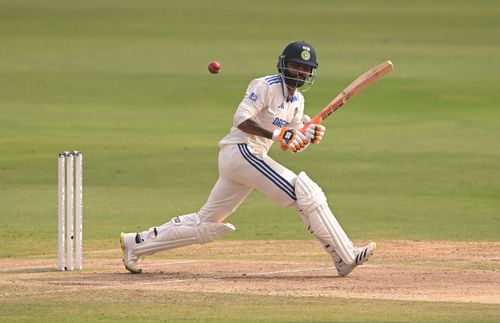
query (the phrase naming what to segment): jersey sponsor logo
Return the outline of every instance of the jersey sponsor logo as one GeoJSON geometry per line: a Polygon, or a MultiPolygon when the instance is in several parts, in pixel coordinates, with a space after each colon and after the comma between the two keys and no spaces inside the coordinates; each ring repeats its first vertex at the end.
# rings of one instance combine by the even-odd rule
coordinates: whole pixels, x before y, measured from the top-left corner
{"type": "Polygon", "coordinates": [[[280,103],[282,104],[278,105],[278,109],[284,109],[284,103],[280,103]]]}
{"type": "Polygon", "coordinates": [[[274,125],[280,128],[286,127],[286,126],[290,123],[285,120],[281,119],[277,117],[276,117],[272,123],[274,125]]]}
{"type": "Polygon", "coordinates": [[[250,99],[254,101],[257,101],[258,97],[255,92],[253,92],[249,94],[248,97],[250,99]]]}

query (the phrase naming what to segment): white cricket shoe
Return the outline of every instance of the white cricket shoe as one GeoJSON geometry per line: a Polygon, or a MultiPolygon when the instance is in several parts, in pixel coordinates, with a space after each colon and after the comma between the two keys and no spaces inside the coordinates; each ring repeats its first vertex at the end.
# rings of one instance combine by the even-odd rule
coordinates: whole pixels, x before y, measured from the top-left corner
{"type": "Polygon", "coordinates": [[[134,274],[138,274],[142,272],[142,269],[138,266],[137,262],[140,258],[140,256],[135,255],[132,250],[136,244],[136,233],[125,233],[121,232],[120,242],[123,255],[123,261],[126,269],[130,272],[134,274]]]}
{"type": "Polygon", "coordinates": [[[355,257],[355,262],[350,265],[344,262],[336,252],[333,253],[335,266],[339,274],[339,276],[344,277],[350,274],[356,267],[360,265],[364,262],[368,260],[368,259],[373,253],[376,248],[376,242],[372,242],[367,245],[363,247],[356,248],[354,249],[355,257]]]}

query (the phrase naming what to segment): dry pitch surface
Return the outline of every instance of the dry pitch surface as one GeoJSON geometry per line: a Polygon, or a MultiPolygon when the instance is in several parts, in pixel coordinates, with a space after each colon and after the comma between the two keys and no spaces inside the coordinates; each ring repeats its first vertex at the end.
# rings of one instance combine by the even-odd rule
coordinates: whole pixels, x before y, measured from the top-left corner
{"type": "Polygon", "coordinates": [[[282,295],[422,301],[435,301],[495,304],[500,304],[500,242],[398,241],[379,241],[377,250],[369,262],[358,268],[348,278],[339,278],[328,259],[316,241],[221,241],[206,245],[182,248],[146,258],[142,263],[144,273],[139,275],[128,274],[123,268],[119,249],[86,251],[83,271],[65,272],[55,272],[55,257],[51,256],[0,260],[0,300],[61,295],[81,290],[89,291],[106,289],[117,290],[144,288],[156,291],[195,291],[263,295],[282,295]]]}

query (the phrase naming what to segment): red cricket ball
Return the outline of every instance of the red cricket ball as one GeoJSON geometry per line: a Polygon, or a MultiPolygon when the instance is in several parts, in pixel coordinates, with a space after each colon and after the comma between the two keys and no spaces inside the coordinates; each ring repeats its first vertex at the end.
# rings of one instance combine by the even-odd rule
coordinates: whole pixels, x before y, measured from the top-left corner
{"type": "Polygon", "coordinates": [[[216,61],[213,61],[209,63],[208,68],[209,72],[213,74],[219,73],[221,70],[221,66],[220,62],[216,61]]]}

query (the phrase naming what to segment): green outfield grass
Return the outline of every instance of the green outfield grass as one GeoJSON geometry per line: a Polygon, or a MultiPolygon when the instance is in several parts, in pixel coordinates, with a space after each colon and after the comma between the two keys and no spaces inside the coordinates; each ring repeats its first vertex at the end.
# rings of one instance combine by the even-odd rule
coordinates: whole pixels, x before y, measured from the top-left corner
{"type": "Polygon", "coordinates": [[[428,322],[438,319],[439,322],[493,322],[499,313],[498,306],[474,304],[466,308],[453,303],[445,303],[363,300],[363,311],[359,310],[360,302],[356,300],[316,297],[297,297],[234,295],[214,293],[195,294],[191,293],[160,293],[153,291],[128,292],[117,298],[116,292],[102,291],[89,294],[83,306],[69,297],[65,300],[45,298],[26,301],[6,302],[9,308],[6,313],[22,313],[17,316],[21,320],[30,321],[34,316],[45,321],[72,322],[78,321],[163,322],[181,321],[192,322],[328,322],[336,321],[371,322],[389,321],[394,322],[428,322]],[[113,317],[109,319],[109,313],[116,313],[113,317]]]}
{"type": "MultiPolygon", "coordinates": [[[[217,143],[229,130],[234,112],[250,79],[275,73],[276,58],[288,42],[301,39],[310,41],[318,51],[319,68],[316,83],[306,95],[306,113],[315,114],[359,74],[389,58],[395,64],[395,71],[353,100],[324,124],[328,127],[324,142],[299,155],[284,154],[274,146],[271,155],[297,173],[303,169],[322,186],[337,217],[353,239],[499,240],[500,234],[500,109],[500,2],[491,1],[270,1],[55,1],[0,0],[0,221],[1,258],[56,253],[57,155],[61,150],[76,149],[84,151],[84,236],[89,245],[107,247],[124,231],[140,230],[166,222],[174,216],[195,211],[204,203],[217,177],[217,143]],[[206,66],[213,58],[222,62],[223,70],[220,75],[209,75],[206,66]]],[[[256,191],[229,219],[238,230],[223,239],[311,239],[295,210],[281,209],[256,191]]],[[[416,310],[414,320],[428,321],[431,317],[416,310]]],[[[378,312],[373,320],[384,320],[386,313],[378,312]]],[[[24,312],[22,303],[12,308],[24,312]]],[[[326,315],[309,320],[328,320],[326,315]]]]}

